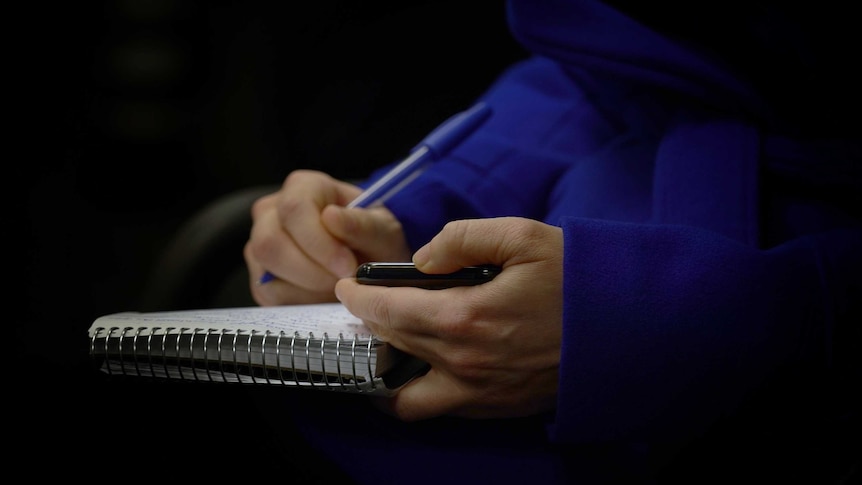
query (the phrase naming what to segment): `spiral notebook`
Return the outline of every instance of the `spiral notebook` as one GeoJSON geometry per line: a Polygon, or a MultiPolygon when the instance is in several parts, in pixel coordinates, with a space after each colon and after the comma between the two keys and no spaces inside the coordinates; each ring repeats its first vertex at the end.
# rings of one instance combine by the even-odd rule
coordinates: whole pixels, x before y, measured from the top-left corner
{"type": "Polygon", "coordinates": [[[375,337],[363,323],[339,303],[231,308],[152,312],[122,312],[97,318],[89,328],[90,355],[102,371],[110,376],[125,377],[129,376],[171,380],[276,385],[313,389],[382,395],[391,395],[411,379],[427,370],[427,364],[404,353],[375,337]]]}

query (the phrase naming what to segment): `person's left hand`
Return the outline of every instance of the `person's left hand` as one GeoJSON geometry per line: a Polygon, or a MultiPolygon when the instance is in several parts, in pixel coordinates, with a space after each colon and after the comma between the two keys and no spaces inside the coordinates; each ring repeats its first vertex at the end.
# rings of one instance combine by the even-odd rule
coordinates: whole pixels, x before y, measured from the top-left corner
{"type": "Polygon", "coordinates": [[[552,409],[555,403],[562,331],[563,237],[561,228],[528,219],[510,217],[504,218],[452,221],[425,246],[414,254],[413,261],[425,273],[447,273],[469,265],[496,264],[504,269],[494,280],[480,285],[436,290],[402,287],[382,287],[358,284],[353,278],[341,279],[336,285],[336,295],[351,312],[363,319],[373,332],[396,347],[430,363],[432,367],[428,373],[410,382],[395,395],[380,402],[386,410],[402,420],[411,421],[446,415],[480,418],[527,416],[552,409]]]}

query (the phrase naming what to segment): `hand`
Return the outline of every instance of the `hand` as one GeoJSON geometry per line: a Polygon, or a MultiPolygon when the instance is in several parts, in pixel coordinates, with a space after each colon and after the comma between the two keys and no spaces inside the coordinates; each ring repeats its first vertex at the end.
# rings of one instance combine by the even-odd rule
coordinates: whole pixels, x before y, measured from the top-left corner
{"type": "Polygon", "coordinates": [[[258,199],[252,207],[253,226],[243,254],[249,271],[252,298],[260,305],[268,305],[335,301],[333,289],[337,279],[353,275],[358,264],[370,260],[405,260],[410,254],[401,226],[393,214],[384,207],[369,209],[350,209],[343,207],[362,192],[359,188],[316,171],[298,170],[290,173],[279,191],[258,199]],[[263,285],[257,282],[266,270],[277,278],[263,285]]]}
{"type": "Polygon", "coordinates": [[[415,288],[360,285],[353,279],[341,279],[336,286],[336,294],[350,311],[364,320],[373,332],[396,347],[427,361],[433,366],[427,374],[410,382],[395,396],[380,402],[384,409],[407,422],[445,414],[476,418],[527,416],[552,409],[555,403],[562,331],[563,237],[560,228],[523,218],[495,218],[451,222],[425,246],[414,253],[413,260],[419,269],[428,273],[447,273],[467,265],[498,264],[504,269],[494,280],[477,286],[432,290],[415,288]]]}

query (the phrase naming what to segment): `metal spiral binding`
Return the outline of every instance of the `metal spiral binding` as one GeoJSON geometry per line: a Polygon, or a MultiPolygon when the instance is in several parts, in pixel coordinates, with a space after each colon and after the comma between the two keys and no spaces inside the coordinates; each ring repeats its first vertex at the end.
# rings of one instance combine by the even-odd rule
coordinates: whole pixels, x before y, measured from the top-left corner
{"type": "Polygon", "coordinates": [[[121,370],[123,375],[126,376],[127,374],[123,351],[123,345],[125,340],[126,332],[133,329],[130,327],[124,327],[121,334],[119,338],[119,350],[118,352],[120,356],[121,370]]]}
{"type": "Polygon", "coordinates": [[[183,327],[178,328],[178,332],[175,344],[175,358],[178,377],[181,381],[185,379],[183,372],[183,368],[181,356],[181,350],[180,343],[181,345],[182,336],[186,330],[190,329],[183,327]]]}
{"type": "Polygon", "coordinates": [[[237,347],[236,347],[240,332],[239,330],[233,334],[232,345],[232,356],[233,366],[234,372],[238,382],[241,382],[241,378],[238,370],[239,368],[237,358],[237,347]]]}
{"type": "Polygon", "coordinates": [[[251,378],[253,384],[258,384],[252,368],[252,361],[251,357],[252,351],[252,342],[255,332],[256,331],[252,330],[247,340],[247,360],[249,371],[251,378]]]}
{"type": "Polygon", "coordinates": [[[221,329],[218,336],[217,343],[217,352],[218,358],[217,358],[219,365],[219,370],[221,375],[222,381],[227,382],[227,379],[224,370],[224,362],[222,358],[222,343],[223,337],[225,333],[225,329],[221,329]]]}
{"type": "Polygon", "coordinates": [[[359,391],[359,386],[358,381],[356,378],[357,374],[356,367],[356,346],[358,337],[354,334],[351,346],[351,357],[352,371],[354,378],[354,387],[359,391]]]}
{"type": "MultiPolygon", "coordinates": [[[[367,367],[368,375],[373,375],[373,370],[371,364],[372,351],[373,347],[373,343],[371,339],[368,339],[366,350],[366,363],[367,367]]],[[[376,389],[376,383],[372,378],[371,383],[372,389],[376,389]]]]}
{"type": "Polygon", "coordinates": [[[194,379],[196,382],[200,380],[197,373],[197,369],[199,366],[194,364],[194,346],[195,338],[199,333],[199,331],[203,329],[195,328],[191,330],[191,334],[188,347],[190,361],[190,365],[194,379]]]}
{"type": "Polygon", "coordinates": [[[336,343],[335,349],[336,359],[336,367],[339,384],[339,386],[344,387],[343,375],[341,371],[341,343],[343,339],[343,334],[339,333],[336,343]]]}
{"type": "Polygon", "coordinates": [[[295,359],[295,346],[296,338],[300,335],[295,331],[291,339],[290,346],[291,368],[293,371],[293,380],[298,387],[300,384],[296,370],[295,359]]]}
{"type": "Polygon", "coordinates": [[[137,376],[141,375],[139,364],[137,356],[138,356],[138,338],[141,332],[142,328],[140,326],[135,333],[132,342],[132,355],[135,368],[135,372],[137,376]]]}
{"type": "Polygon", "coordinates": [[[106,359],[102,369],[110,375],[163,377],[167,379],[232,382],[259,384],[276,384],[354,390],[361,393],[375,390],[380,386],[374,379],[366,380],[366,376],[374,375],[373,362],[375,343],[370,338],[366,345],[360,345],[358,335],[353,335],[349,343],[343,334],[332,336],[325,332],[317,343],[313,332],[301,337],[298,331],[290,335],[290,343],[285,343],[288,333],[237,329],[185,327],[127,327],[98,328],[91,337],[89,350],[92,357],[102,354],[106,359]],[[361,376],[358,368],[360,351],[366,360],[367,373],[361,376]],[[241,363],[237,346],[242,344],[243,337],[246,353],[245,362],[241,363]],[[290,366],[283,366],[285,350],[289,352],[290,366]],[[344,369],[349,348],[350,369],[344,369]],[[298,341],[304,340],[304,349],[298,348],[298,341]],[[285,369],[291,369],[292,378],[285,375],[285,369]],[[226,369],[232,362],[233,368],[231,372],[226,369]],[[260,355],[260,362],[253,354],[260,355]],[[103,335],[105,342],[99,342],[103,335]],[[334,353],[334,362],[330,361],[334,353]]]}
{"type": "Polygon", "coordinates": [[[267,356],[267,352],[266,347],[267,339],[270,335],[270,331],[266,330],[263,335],[261,345],[261,349],[263,372],[267,384],[271,384],[271,380],[267,368],[266,360],[267,356]]]}
{"type": "Polygon", "coordinates": [[[320,348],[320,352],[321,368],[323,378],[322,379],[326,388],[330,386],[326,371],[325,360],[325,344],[328,336],[324,331],[323,337],[321,340],[320,348]]]}
{"type": "Polygon", "coordinates": [[[211,333],[211,329],[206,329],[200,328],[198,334],[198,335],[203,337],[203,343],[202,345],[204,369],[206,373],[206,381],[210,382],[214,381],[213,380],[210,367],[210,361],[208,353],[209,341],[209,337],[211,333]]]}
{"type": "Polygon", "coordinates": [[[155,327],[148,335],[147,340],[147,359],[149,366],[150,371],[150,375],[155,376],[155,370],[153,365],[152,352],[152,338],[154,333],[159,330],[159,327],[155,327]]]}
{"type": "Polygon", "coordinates": [[[170,335],[171,331],[175,330],[175,327],[167,327],[164,334],[162,338],[161,347],[161,353],[163,369],[165,373],[166,379],[171,379],[168,365],[166,349],[166,344],[168,335],[170,335]]]}
{"type": "Polygon", "coordinates": [[[276,366],[278,374],[278,377],[282,384],[285,384],[281,362],[280,350],[281,346],[281,340],[285,333],[284,331],[280,331],[276,340],[276,366]]]}
{"type": "Polygon", "coordinates": [[[308,382],[311,384],[311,387],[314,387],[314,380],[311,376],[311,357],[308,351],[308,347],[311,345],[311,341],[314,337],[314,333],[309,333],[307,338],[305,340],[305,369],[308,373],[306,374],[308,382]]]}

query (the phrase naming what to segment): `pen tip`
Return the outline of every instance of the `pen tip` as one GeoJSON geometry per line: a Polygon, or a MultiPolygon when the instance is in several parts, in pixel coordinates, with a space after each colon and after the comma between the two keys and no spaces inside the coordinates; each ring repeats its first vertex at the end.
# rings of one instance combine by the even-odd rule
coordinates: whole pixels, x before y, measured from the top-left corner
{"type": "Polygon", "coordinates": [[[265,272],[257,282],[258,285],[261,285],[273,280],[274,276],[270,273],[269,272],[265,272]]]}

